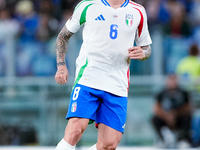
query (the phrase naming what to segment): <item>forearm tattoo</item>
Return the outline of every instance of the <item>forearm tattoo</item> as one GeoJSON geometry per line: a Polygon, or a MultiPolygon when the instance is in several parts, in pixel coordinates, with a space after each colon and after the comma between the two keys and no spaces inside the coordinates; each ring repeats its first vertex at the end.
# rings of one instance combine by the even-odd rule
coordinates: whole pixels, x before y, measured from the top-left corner
{"type": "Polygon", "coordinates": [[[141,47],[145,54],[145,57],[141,60],[144,60],[150,57],[151,53],[151,46],[149,45],[147,46],[143,46],[141,47]]]}
{"type": "Polygon", "coordinates": [[[65,26],[64,26],[58,35],[56,42],[56,47],[55,49],[56,53],[57,67],[60,66],[65,65],[65,55],[66,55],[69,42],[70,37],[74,34],[70,32],[70,30],[69,32],[65,26]]]}

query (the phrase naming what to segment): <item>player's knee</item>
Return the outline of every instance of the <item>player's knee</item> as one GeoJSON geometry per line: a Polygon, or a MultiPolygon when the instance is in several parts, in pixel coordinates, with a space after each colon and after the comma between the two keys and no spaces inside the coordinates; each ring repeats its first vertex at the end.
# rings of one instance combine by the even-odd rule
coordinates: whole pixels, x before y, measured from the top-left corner
{"type": "Polygon", "coordinates": [[[82,135],[83,131],[82,133],[82,130],[79,128],[76,129],[75,128],[65,131],[65,134],[64,139],[71,145],[76,145],[80,139],[82,135]]]}
{"type": "Polygon", "coordinates": [[[72,139],[76,139],[82,135],[84,131],[87,126],[88,122],[86,119],[86,121],[78,119],[79,118],[72,118],[74,119],[70,119],[65,131],[65,135],[71,138],[72,139]]]}
{"type": "Polygon", "coordinates": [[[114,145],[106,145],[108,146],[104,146],[103,149],[104,150],[114,150],[118,147],[114,145]]]}
{"type": "Polygon", "coordinates": [[[73,137],[77,137],[82,133],[81,130],[82,129],[75,129],[71,131],[72,138],[73,137]]]}
{"type": "Polygon", "coordinates": [[[83,133],[83,132],[82,128],[78,127],[70,127],[69,129],[68,127],[65,131],[65,135],[64,138],[67,142],[68,141],[69,144],[73,145],[77,144],[77,143],[82,135],[83,133]]]}
{"type": "Polygon", "coordinates": [[[76,139],[82,135],[83,131],[81,128],[73,128],[68,132],[70,132],[70,136],[72,139],[76,139]]]}
{"type": "Polygon", "coordinates": [[[101,148],[99,149],[106,150],[115,150],[116,149],[118,144],[120,141],[121,140],[114,139],[110,138],[112,139],[106,140],[103,142],[102,143],[100,146],[101,148]]]}

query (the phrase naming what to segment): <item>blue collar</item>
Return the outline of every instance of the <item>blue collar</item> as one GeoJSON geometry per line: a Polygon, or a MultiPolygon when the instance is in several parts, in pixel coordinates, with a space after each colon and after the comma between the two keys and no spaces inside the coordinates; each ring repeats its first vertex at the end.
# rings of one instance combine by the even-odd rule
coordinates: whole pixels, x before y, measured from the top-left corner
{"type": "MultiPolygon", "coordinates": [[[[126,7],[128,5],[129,1],[130,0],[126,0],[121,6],[122,7],[126,7]]],[[[108,0],[101,0],[104,5],[106,6],[110,6],[110,4],[106,1],[108,0]]]]}

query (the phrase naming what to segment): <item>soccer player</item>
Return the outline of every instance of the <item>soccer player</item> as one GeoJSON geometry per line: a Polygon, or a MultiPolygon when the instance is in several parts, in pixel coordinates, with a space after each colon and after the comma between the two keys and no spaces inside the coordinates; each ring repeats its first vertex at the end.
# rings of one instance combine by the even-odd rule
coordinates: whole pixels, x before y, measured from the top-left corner
{"type": "Polygon", "coordinates": [[[63,139],[57,145],[56,150],[74,150],[77,143],[81,138],[82,135],[88,124],[94,121],[98,124],[98,140],[96,144],[92,146],[89,150],[114,150],[120,141],[124,131],[125,125],[127,106],[127,99],[129,83],[129,71],[130,59],[135,59],[142,60],[146,59],[150,56],[151,52],[150,44],[152,43],[147,26],[147,19],[145,9],[140,5],[128,0],[82,0],[76,7],[72,16],[60,32],[57,38],[56,46],[57,68],[55,79],[58,84],[65,84],[68,79],[68,71],[65,62],[65,56],[70,37],[83,25],[83,41],[79,55],[76,61],[76,75],[74,85],[71,96],[68,112],[66,118],[69,119],[63,139]],[[138,46],[133,46],[135,41],[138,46]]]}

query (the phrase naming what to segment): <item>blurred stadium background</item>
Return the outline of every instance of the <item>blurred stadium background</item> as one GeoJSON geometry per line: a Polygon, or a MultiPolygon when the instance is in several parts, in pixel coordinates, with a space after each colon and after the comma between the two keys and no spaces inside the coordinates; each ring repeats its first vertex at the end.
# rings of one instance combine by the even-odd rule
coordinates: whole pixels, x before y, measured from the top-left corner
{"type": "MultiPolygon", "coordinates": [[[[70,40],[69,50],[66,59],[69,70],[70,77],[69,82],[65,85],[57,85],[54,79],[54,75],[56,71],[55,53],[54,52],[56,36],[67,20],[71,16],[73,8],[80,1],[76,0],[9,0],[0,0],[0,144],[14,146],[21,145],[54,146],[63,136],[63,132],[67,123],[65,119],[71,90],[74,78],[75,62],[82,40],[81,31],[72,36],[70,40]]],[[[180,59],[188,55],[188,50],[191,44],[196,43],[200,46],[200,0],[134,0],[146,8],[149,24],[149,28],[153,42],[152,47],[152,55],[147,61],[131,61],[131,80],[129,96],[127,121],[125,131],[120,146],[153,146],[157,143],[157,138],[150,121],[152,114],[152,107],[154,103],[154,96],[164,84],[166,74],[175,72],[176,66],[180,59]]],[[[79,147],[92,145],[96,142],[97,132],[93,124],[88,126],[81,140],[78,144],[79,147]]],[[[191,92],[194,109],[194,121],[198,121],[200,114],[200,94],[190,86],[185,86],[185,82],[181,81],[182,86],[191,92]]],[[[197,135],[193,135],[194,141],[199,139],[200,131],[196,130],[197,135]]],[[[9,149],[9,147],[0,147],[3,150],[9,149]]]]}

